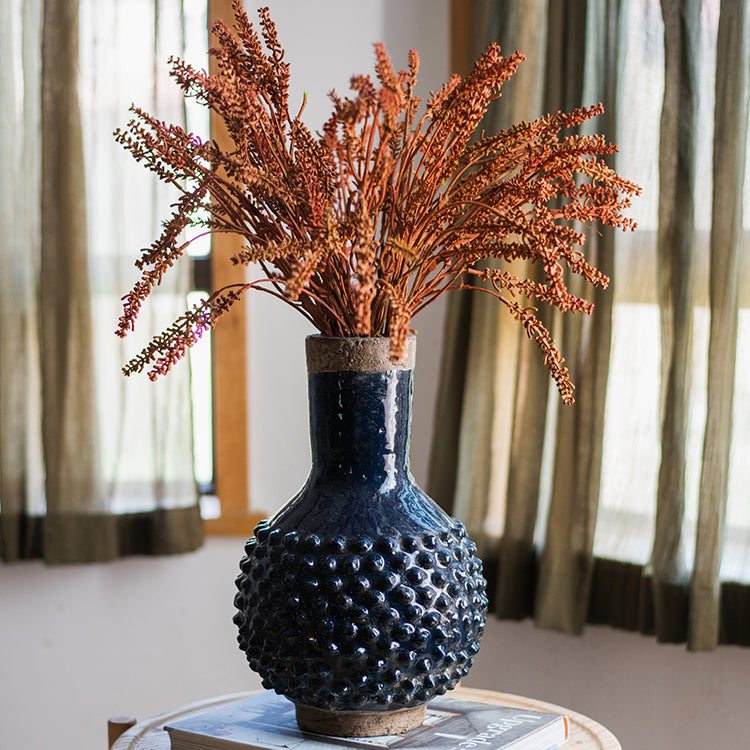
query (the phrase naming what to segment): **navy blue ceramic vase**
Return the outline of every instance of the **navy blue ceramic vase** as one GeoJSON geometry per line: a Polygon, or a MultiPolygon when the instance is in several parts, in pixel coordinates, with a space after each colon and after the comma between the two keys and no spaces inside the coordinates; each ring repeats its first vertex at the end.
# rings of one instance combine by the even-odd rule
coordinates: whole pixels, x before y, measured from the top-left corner
{"type": "Polygon", "coordinates": [[[415,484],[409,468],[410,416],[415,339],[410,336],[403,361],[395,365],[388,360],[389,339],[309,337],[307,343],[312,469],[304,489],[272,518],[259,524],[246,546],[235,601],[239,643],[252,669],[262,676],[262,684],[295,702],[298,725],[305,729],[343,736],[369,736],[401,732],[421,724],[428,700],[453,688],[470,669],[484,628],[487,603],[480,562],[462,524],[447,515],[415,484]]]}

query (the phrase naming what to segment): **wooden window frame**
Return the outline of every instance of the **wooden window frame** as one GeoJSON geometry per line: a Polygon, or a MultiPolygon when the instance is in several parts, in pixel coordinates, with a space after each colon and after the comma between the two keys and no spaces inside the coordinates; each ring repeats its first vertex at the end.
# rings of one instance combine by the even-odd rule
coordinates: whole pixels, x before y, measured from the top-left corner
{"type": "MultiPolygon", "coordinates": [[[[264,514],[250,511],[249,470],[249,441],[247,387],[248,380],[247,351],[247,310],[244,302],[240,300],[213,331],[211,339],[212,361],[213,440],[215,493],[220,503],[220,517],[204,520],[207,535],[249,536],[264,514]]],[[[213,289],[218,289],[228,284],[244,282],[245,267],[232,265],[230,258],[242,248],[242,238],[227,234],[213,234],[211,240],[210,264],[213,289]]],[[[207,0],[207,20],[210,45],[211,29],[217,20],[233,18],[232,0],[207,0]]],[[[211,110],[209,125],[211,137],[222,147],[229,147],[230,141],[222,119],[211,110]]],[[[216,60],[209,57],[209,73],[216,73],[216,60]]]]}

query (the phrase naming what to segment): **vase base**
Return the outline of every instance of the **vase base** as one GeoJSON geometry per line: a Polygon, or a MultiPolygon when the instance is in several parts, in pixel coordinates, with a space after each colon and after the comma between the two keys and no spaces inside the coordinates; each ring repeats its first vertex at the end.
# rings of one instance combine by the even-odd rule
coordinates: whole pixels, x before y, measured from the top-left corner
{"type": "Polygon", "coordinates": [[[426,713],[426,704],[410,708],[375,711],[340,711],[323,709],[296,704],[296,719],[300,729],[321,734],[343,737],[367,737],[399,734],[418,727],[423,723],[426,713]]]}

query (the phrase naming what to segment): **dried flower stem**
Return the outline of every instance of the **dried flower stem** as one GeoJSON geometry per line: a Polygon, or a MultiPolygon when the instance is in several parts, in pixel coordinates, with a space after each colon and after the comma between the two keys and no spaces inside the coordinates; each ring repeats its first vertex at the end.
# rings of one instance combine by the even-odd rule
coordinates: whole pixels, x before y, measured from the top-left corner
{"type": "Polygon", "coordinates": [[[257,264],[266,275],[260,281],[218,290],[211,298],[176,321],[124,369],[128,373],[150,367],[151,378],[168,371],[194,341],[252,287],[272,293],[300,311],[326,336],[391,336],[391,358],[399,359],[412,317],[448,290],[470,287],[494,294],[537,342],[565,403],[574,400],[568,373],[550,335],[535,316],[532,300],[576,312],[590,312],[591,304],[569,292],[564,281],[566,269],[603,288],[609,280],[586,262],[578,247],[585,241],[580,227],[597,223],[627,230],[636,225],[622,214],[640,189],[611,170],[601,158],[617,150],[601,136],[563,135],[602,111],[601,105],[553,114],[489,135],[476,133],[488,106],[524,59],[520,52],[503,58],[497,45],[490,45],[465,78],[455,76],[429,98],[422,113],[414,90],[419,64],[418,54],[410,52],[408,70],[396,72],[382,44],[375,44],[375,82],[368,76],[352,77],[350,98],[331,93],[333,110],[320,135],[313,135],[299,117],[289,112],[289,67],[267,8],[259,10],[260,31],[252,26],[239,0],[234,0],[234,29],[220,22],[215,25],[217,75],[209,75],[179,60],[171,60],[171,73],[186,95],[195,97],[223,118],[233,143],[228,151],[135,109],[127,128],[116,131],[116,139],[162,180],[177,187],[182,194],[160,237],[137,261],[143,277],[126,297],[117,332],[122,337],[132,328],[144,300],[190,244],[177,239],[187,227],[240,234],[247,244],[232,260],[241,265],[257,264]],[[542,266],[544,282],[517,278],[501,266],[519,258],[542,266]],[[493,269],[477,270],[477,262],[493,260],[493,269]]]}

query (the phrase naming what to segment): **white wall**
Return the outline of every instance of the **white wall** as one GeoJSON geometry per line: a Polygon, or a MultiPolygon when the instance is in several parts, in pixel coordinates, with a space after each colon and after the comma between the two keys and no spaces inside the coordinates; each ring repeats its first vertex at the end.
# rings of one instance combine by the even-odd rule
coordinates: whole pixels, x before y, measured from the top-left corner
{"type": "Polygon", "coordinates": [[[259,680],[250,672],[235,642],[236,631],[232,623],[234,584],[244,541],[237,539],[214,539],[197,553],[170,558],[129,560],[100,565],[49,568],[37,562],[0,567],[0,749],[5,750],[93,750],[106,748],[106,721],[109,716],[127,714],[143,718],[204,697],[259,687],[259,680]]]}
{"type": "MultiPolygon", "coordinates": [[[[203,698],[257,687],[259,682],[236,647],[232,600],[243,540],[213,538],[195,554],[170,558],[126,560],[104,565],[49,568],[39,563],[0,565],[0,750],[95,750],[106,746],[106,717],[126,713],[142,718],[203,698]]],[[[491,622],[475,667],[465,684],[534,696],[572,707],[605,723],[619,736],[626,750],[702,750],[707,747],[747,747],[744,711],[750,687],[750,650],[724,648],[713,654],[688,654],[683,648],[660,646],[640,636],[592,627],[580,640],[539,630],[528,624],[491,622]]],[[[312,99],[333,85],[343,91],[350,72],[371,70],[371,40],[384,39],[401,67],[409,45],[422,52],[425,87],[435,89],[447,75],[447,0],[328,0],[321,2],[279,0],[270,4],[293,65],[311,99],[307,114],[317,117],[312,99]]],[[[307,469],[307,427],[302,339],[307,329],[285,310],[256,300],[251,307],[251,465],[253,505],[271,512],[303,482],[307,469]],[[264,359],[274,353],[273,365],[264,359]]],[[[416,478],[424,480],[439,350],[442,308],[415,322],[420,332],[415,401],[413,460],[416,478]]]]}

